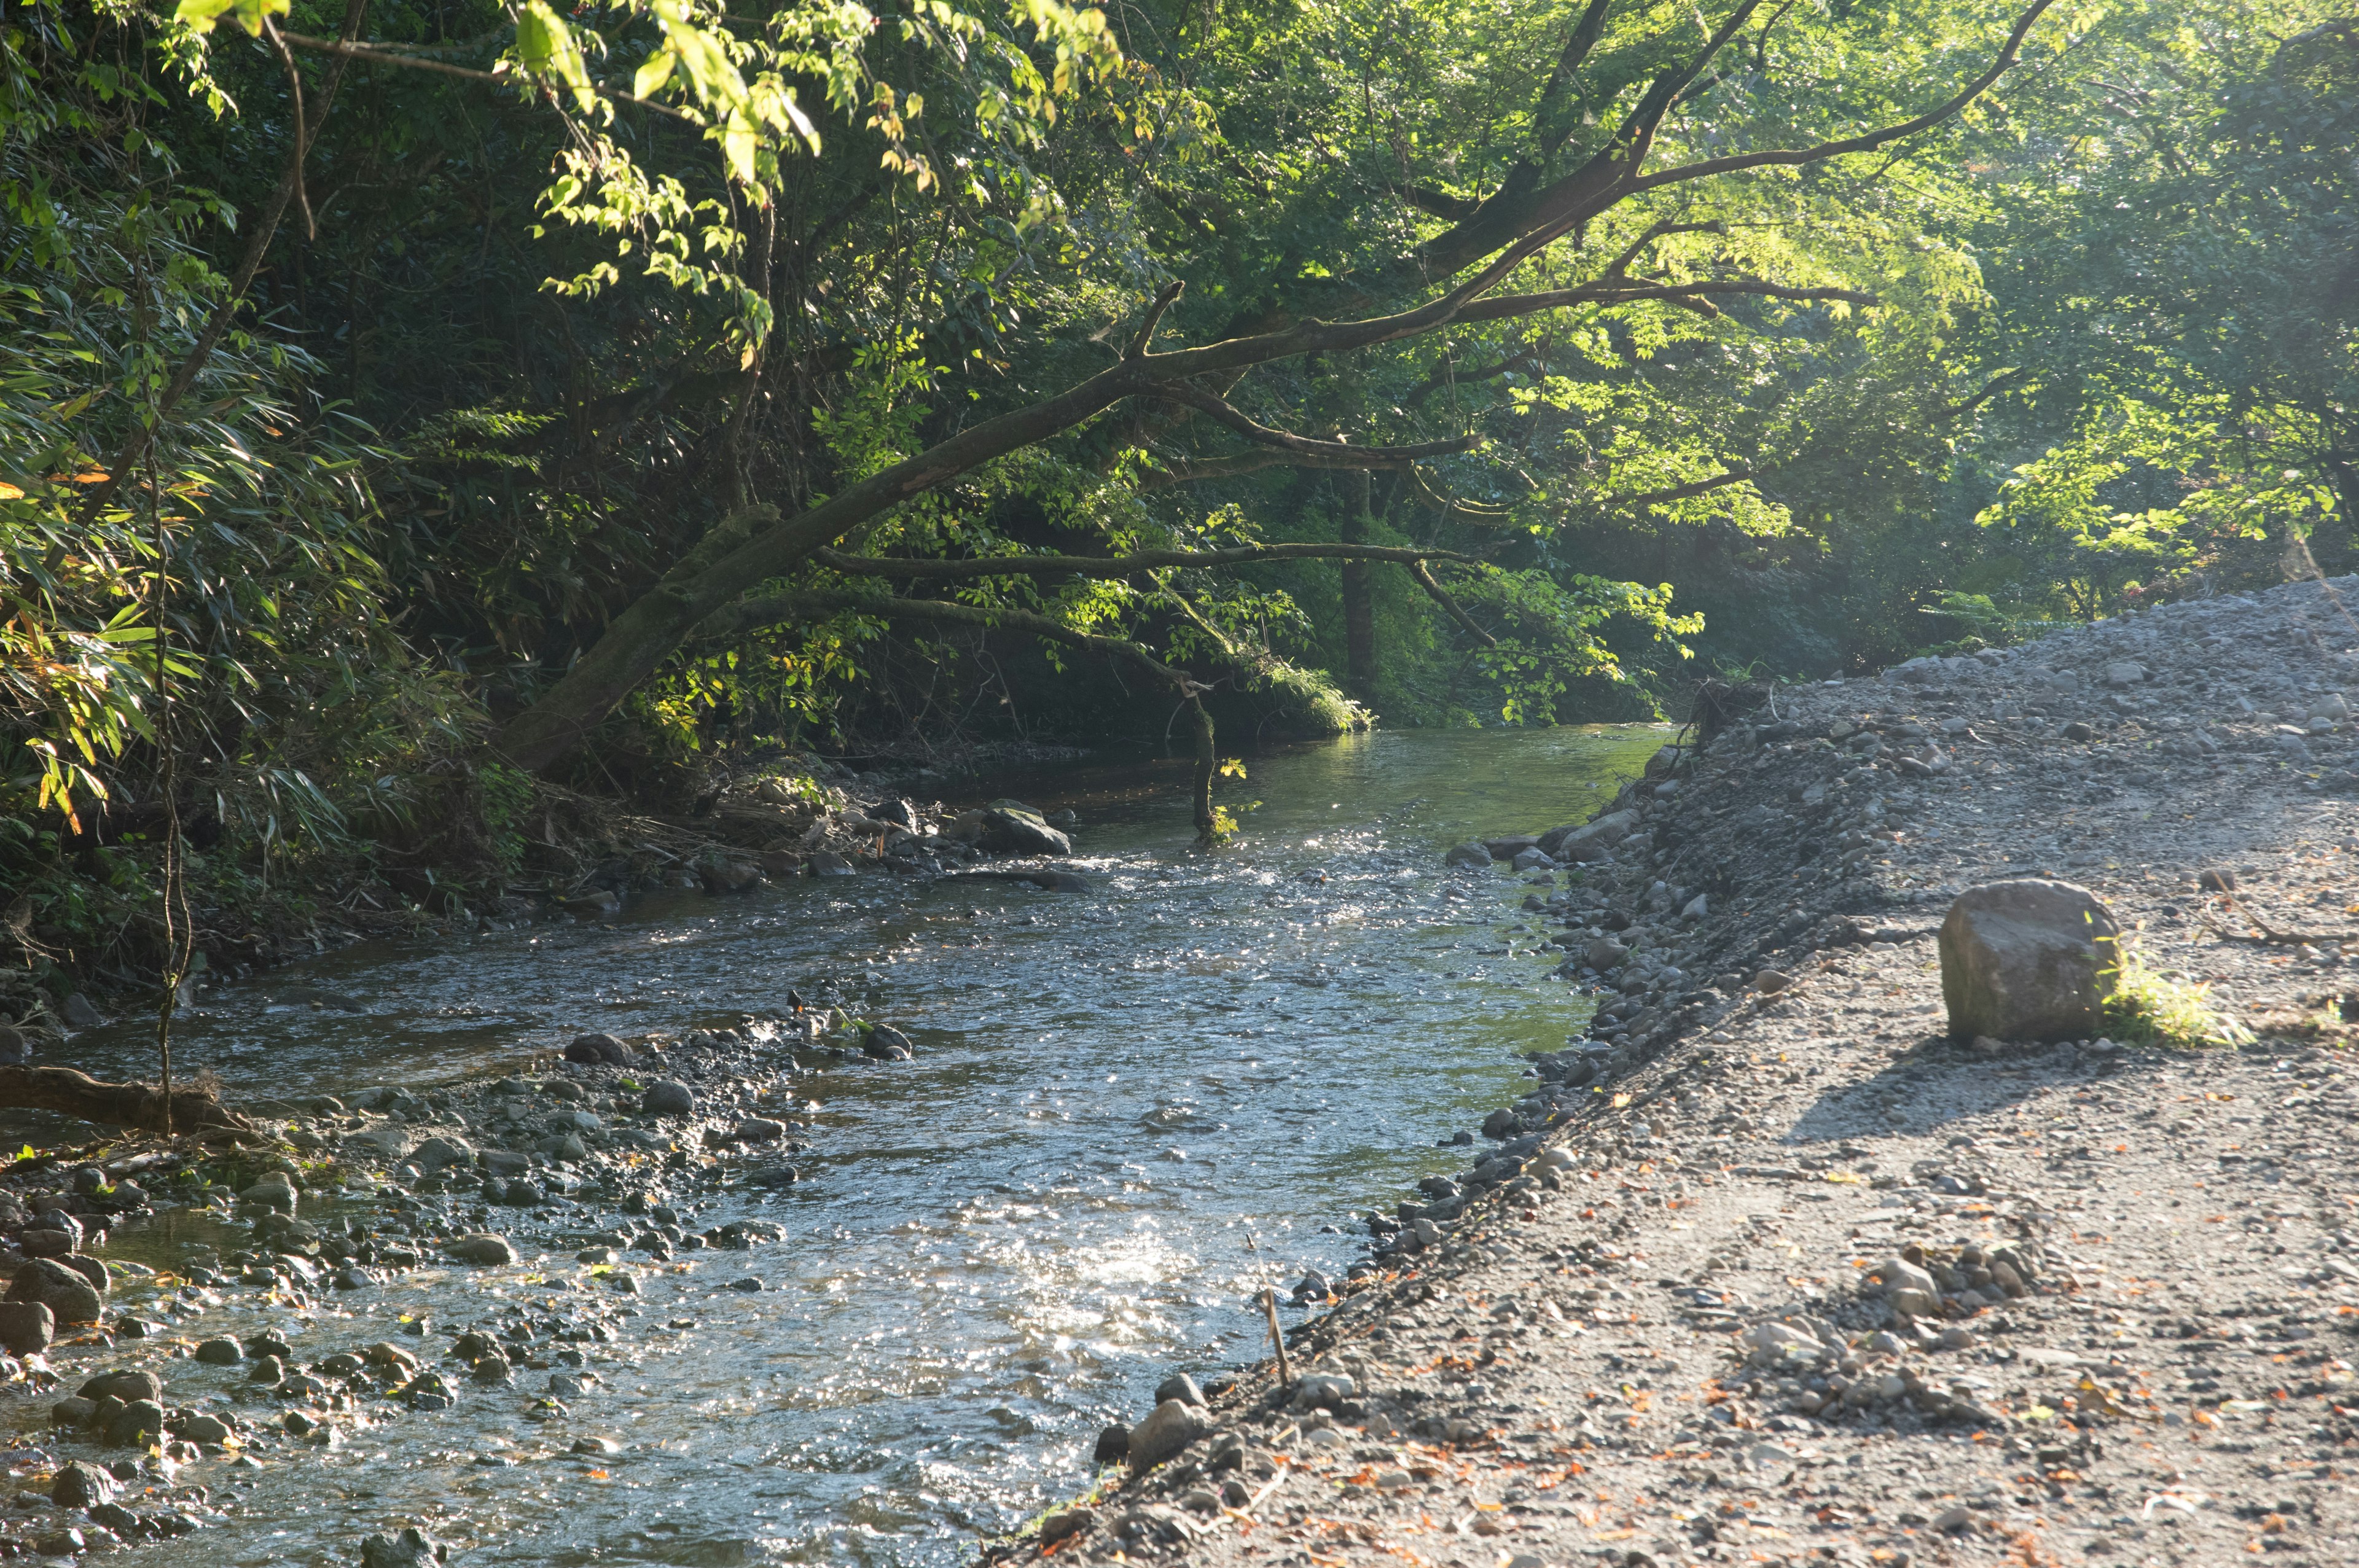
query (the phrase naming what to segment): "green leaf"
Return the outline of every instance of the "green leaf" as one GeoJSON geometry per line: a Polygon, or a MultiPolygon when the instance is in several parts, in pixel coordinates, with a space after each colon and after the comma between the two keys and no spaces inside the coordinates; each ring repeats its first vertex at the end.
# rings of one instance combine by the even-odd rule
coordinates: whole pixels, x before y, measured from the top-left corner
{"type": "Polygon", "coordinates": [[[230,14],[250,36],[260,37],[266,17],[289,15],[289,0],[180,0],[174,12],[174,19],[200,34],[209,33],[224,14],[230,14]]]}
{"type": "Polygon", "coordinates": [[[588,76],[582,54],[569,25],[543,0],[529,0],[517,17],[516,48],[520,61],[533,74],[556,76],[571,92],[579,109],[586,114],[598,105],[598,95],[588,76]]]}
{"type": "Polygon", "coordinates": [[[634,74],[633,95],[641,98],[650,97],[670,81],[678,62],[678,56],[668,42],[659,48],[634,74]]]}

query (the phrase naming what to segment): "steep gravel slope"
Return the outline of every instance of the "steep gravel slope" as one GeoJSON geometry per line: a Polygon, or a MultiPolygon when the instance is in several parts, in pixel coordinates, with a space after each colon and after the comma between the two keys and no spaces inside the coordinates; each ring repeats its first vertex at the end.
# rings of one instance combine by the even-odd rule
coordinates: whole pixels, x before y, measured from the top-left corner
{"type": "Polygon", "coordinates": [[[1016,1553],[1258,1564],[1850,1563],[2338,1564],[2359,1561],[2359,1393],[2349,1368],[2359,1315],[2353,1126],[2343,941],[2359,942],[2348,693],[2359,695],[2350,579],[2166,608],[1971,659],[1919,661],[1877,678],[1790,690],[1623,795],[1607,830],[1542,842],[1587,864],[1534,904],[1560,932],[1567,976],[1606,1000],[1589,1032],[1536,1065],[1533,1094],[1484,1125],[1496,1147],[1449,1193],[1425,1193],[1384,1221],[1370,1271],[1290,1338],[1292,1384],[1262,1367],[1223,1393],[1176,1460],[1108,1483],[1016,1553]],[[2136,935],[2136,965],[2233,1023],[2234,1049],[2094,1041],[1992,1051],[1947,1042],[1932,932],[1951,896],[1978,881],[2054,874],[2093,889],[2136,935]],[[1897,1318],[1886,1291],[1914,1281],[1945,1294],[1940,1319],[1897,1318]]]}

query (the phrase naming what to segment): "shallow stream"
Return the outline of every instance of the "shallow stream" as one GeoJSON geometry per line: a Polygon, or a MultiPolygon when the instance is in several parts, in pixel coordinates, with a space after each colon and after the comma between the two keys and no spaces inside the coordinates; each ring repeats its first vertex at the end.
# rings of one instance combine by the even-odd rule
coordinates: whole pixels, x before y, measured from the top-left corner
{"type": "MultiPolygon", "coordinates": [[[[919,1049],[914,1063],[833,1065],[816,1055],[795,1092],[813,1105],[801,1184],[781,1195],[729,1194],[699,1225],[750,1213],[785,1226],[786,1240],[648,1281],[631,1335],[591,1357],[603,1379],[559,1422],[527,1422],[519,1390],[462,1391],[452,1410],[390,1418],[338,1449],[247,1466],[211,1460],[184,1474],[242,1500],[221,1527],[140,1551],[153,1563],[304,1563],[350,1560],[359,1536],[414,1522],[465,1546],[468,1563],[722,1564],[807,1562],[945,1565],[1087,1482],[1098,1427],[1140,1415],[1162,1376],[1256,1359],[1266,1343],[1248,1293],[1350,1263],[1362,1238],[1353,1211],[1391,1206],[1419,1176],[1466,1162],[1435,1145],[1522,1093],[1523,1051],[1560,1048],[1580,1016],[1517,905],[1530,889],[1502,869],[1485,884],[1445,875],[1440,851],[1472,834],[1538,829],[1587,816],[1663,739],[1640,729],[1381,733],[1255,760],[1238,839],[1214,855],[1190,849],[1183,767],[1080,768],[1002,786],[1045,809],[1075,808],[1077,864],[1100,885],[1092,895],[880,876],[796,881],[729,901],[684,892],[639,900],[614,921],[491,933],[452,944],[367,944],[213,993],[182,1035],[181,1070],[213,1069],[234,1100],[430,1083],[523,1065],[583,1030],[631,1035],[778,1017],[789,987],[840,989],[855,1011],[902,1027],[919,1049]],[[624,1452],[592,1463],[564,1452],[582,1434],[613,1436],[624,1452]],[[718,1268],[764,1278],[759,1294],[717,1290],[718,1268]]],[[[192,1337],[273,1325],[343,1349],[390,1336],[404,1313],[462,1325],[549,1290],[522,1270],[418,1271],[366,1292],[332,1292],[305,1318],[241,1290],[171,1331],[192,1337]]],[[[243,1245],[216,1220],[173,1210],[114,1237],[103,1255],[167,1267],[198,1249],[243,1245]]],[[[88,1033],[49,1058],[108,1076],[147,1069],[137,1030],[88,1033]]],[[[167,1403],[234,1384],[236,1371],[173,1362],[167,1403]]],[[[47,1401],[25,1400],[14,1417],[30,1435],[47,1401]]],[[[114,1304],[158,1313],[135,1286],[114,1304]]]]}

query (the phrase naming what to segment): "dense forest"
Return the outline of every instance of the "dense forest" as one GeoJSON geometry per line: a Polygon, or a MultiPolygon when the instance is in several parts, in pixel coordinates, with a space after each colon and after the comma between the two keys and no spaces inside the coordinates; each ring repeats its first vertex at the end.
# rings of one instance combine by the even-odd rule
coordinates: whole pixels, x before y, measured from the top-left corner
{"type": "Polygon", "coordinates": [[[301,917],[308,877],[365,873],[386,842],[431,843],[468,898],[516,871],[502,837],[537,799],[589,793],[679,804],[741,760],[794,752],[932,757],[994,741],[1117,737],[1220,748],[1360,727],[1680,717],[1701,679],[1805,678],[2015,640],[2050,623],[2352,566],[2359,432],[2359,21],[2303,0],[1804,0],[1250,3],[782,5],[446,0],[6,0],[0,20],[0,637],[10,796],[0,852],[14,969],[36,988],[152,971],[165,836],[184,834],[198,900],[301,917]]]}

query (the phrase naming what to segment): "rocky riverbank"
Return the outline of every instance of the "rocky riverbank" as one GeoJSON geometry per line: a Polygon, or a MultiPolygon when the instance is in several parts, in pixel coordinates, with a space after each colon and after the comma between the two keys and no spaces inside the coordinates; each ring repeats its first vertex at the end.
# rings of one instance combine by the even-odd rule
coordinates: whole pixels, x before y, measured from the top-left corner
{"type": "Polygon", "coordinates": [[[1265,1364],[1208,1400],[1191,1385],[1166,1384],[1153,1416],[1103,1446],[1132,1461],[1006,1552],[1027,1556],[1533,1568],[1560,1563],[2214,1563],[2247,1555],[2321,1566],[2359,1557],[2359,1390],[2349,1365],[2359,1300],[2348,1039],[2359,1000],[2343,965],[2359,948],[2350,698],[2359,688],[2350,579],[2171,606],[1971,658],[1918,660],[1876,678],[1777,690],[1743,720],[1662,758],[1593,821],[1452,852],[1463,876],[1531,878],[1527,905],[1598,1007],[1581,1034],[1534,1062],[1532,1093],[1489,1117],[1483,1159],[1375,1221],[1372,1257],[1288,1341],[1288,1379],[1265,1364]],[[2059,1045],[1950,1040],[1933,930],[1966,886],[2038,872],[2093,889],[2129,935],[2110,1028],[2059,1045]]]}
{"type": "MultiPolygon", "coordinates": [[[[394,1085],[304,1099],[243,1145],[101,1146],[23,1158],[6,1172],[0,1211],[13,1279],[0,1309],[0,1383],[13,1394],[14,1514],[0,1530],[0,1555],[59,1555],[201,1530],[237,1512],[243,1479],[260,1467],[313,1462],[397,1424],[468,1401],[516,1411],[551,1434],[546,1454],[515,1444],[473,1454],[476,1465],[559,1457],[587,1473],[622,1447],[611,1379],[713,1296],[765,1290],[755,1252],[783,1235],[760,1207],[795,1184],[811,1110],[799,1080],[814,1071],[908,1059],[909,1043],[891,1026],[850,1019],[823,994],[810,1011],[736,1029],[625,1040],[591,1033],[516,1076],[419,1090],[394,1085]],[[158,1218],[218,1239],[180,1244],[164,1272],[125,1258],[109,1237],[158,1218]]],[[[423,1563],[447,1543],[391,1534],[366,1542],[370,1565],[423,1563]]]]}

